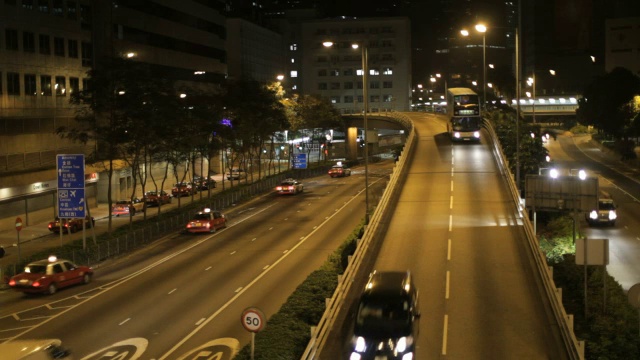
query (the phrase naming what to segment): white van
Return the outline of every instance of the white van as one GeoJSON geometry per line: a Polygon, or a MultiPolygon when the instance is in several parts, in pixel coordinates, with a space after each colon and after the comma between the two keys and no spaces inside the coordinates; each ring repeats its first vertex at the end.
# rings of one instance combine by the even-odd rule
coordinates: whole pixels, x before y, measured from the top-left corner
{"type": "Polygon", "coordinates": [[[17,340],[6,343],[0,344],[0,353],[3,360],[48,360],[57,359],[72,360],[72,358],[69,351],[61,347],[61,341],[57,339],[35,339],[31,340],[17,340]]]}

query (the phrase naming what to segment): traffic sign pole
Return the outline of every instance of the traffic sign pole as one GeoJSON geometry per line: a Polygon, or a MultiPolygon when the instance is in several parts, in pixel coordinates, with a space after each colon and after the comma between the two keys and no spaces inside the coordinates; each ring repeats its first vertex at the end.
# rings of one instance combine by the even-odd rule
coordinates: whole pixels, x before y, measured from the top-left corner
{"type": "Polygon", "coordinates": [[[15,226],[17,233],[17,237],[18,257],[18,263],[22,262],[21,261],[21,255],[20,236],[20,232],[22,229],[22,225],[23,227],[22,221],[20,217],[17,217],[15,222],[15,226]]]}

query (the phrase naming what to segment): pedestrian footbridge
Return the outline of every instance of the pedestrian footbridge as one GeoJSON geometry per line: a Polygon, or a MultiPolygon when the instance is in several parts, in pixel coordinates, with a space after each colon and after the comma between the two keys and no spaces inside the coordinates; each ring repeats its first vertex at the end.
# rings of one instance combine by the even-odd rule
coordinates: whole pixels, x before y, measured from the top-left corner
{"type": "MultiPolygon", "coordinates": [[[[568,116],[575,115],[578,107],[578,103],[579,95],[569,95],[565,96],[550,96],[536,97],[534,102],[533,98],[520,99],[520,112],[525,116],[541,115],[568,116]]],[[[517,106],[516,100],[514,98],[509,105],[515,109],[517,106]]],[[[505,104],[508,102],[504,99],[501,103],[505,104]]]]}

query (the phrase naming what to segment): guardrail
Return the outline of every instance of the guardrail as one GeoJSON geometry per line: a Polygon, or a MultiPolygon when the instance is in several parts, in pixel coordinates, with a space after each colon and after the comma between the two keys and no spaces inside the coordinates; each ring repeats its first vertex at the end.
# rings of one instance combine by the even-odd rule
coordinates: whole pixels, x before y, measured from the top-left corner
{"type": "Polygon", "coordinates": [[[405,177],[408,170],[405,165],[415,149],[415,131],[412,121],[406,114],[392,112],[391,113],[369,114],[367,116],[384,116],[400,123],[409,133],[402,153],[397,162],[388,184],[362,236],[353,255],[349,259],[349,263],[343,275],[339,277],[338,285],[331,299],[327,300],[327,307],[318,325],[312,329],[311,339],[301,359],[317,359],[325,343],[347,295],[353,286],[355,278],[365,260],[368,260],[367,255],[371,249],[371,245],[384,237],[382,231],[386,226],[392,214],[392,209],[386,205],[397,200],[401,189],[398,183],[405,177]]]}
{"type": "Polygon", "coordinates": [[[509,168],[507,159],[502,150],[500,143],[493,126],[490,121],[484,120],[484,128],[489,132],[494,154],[503,175],[512,195],[513,201],[522,220],[527,240],[528,247],[534,260],[548,299],[559,327],[560,331],[568,356],[572,359],[584,359],[584,352],[585,346],[584,341],[579,341],[575,336],[573,325],[573,315],[567,314],[562,303],[562,291],[556,287],[553,278],[552,268],[547,265],[545,254],[540,249],[538,245],[538,241],[528,214],[523,207],[514,177],[509,168]]]}

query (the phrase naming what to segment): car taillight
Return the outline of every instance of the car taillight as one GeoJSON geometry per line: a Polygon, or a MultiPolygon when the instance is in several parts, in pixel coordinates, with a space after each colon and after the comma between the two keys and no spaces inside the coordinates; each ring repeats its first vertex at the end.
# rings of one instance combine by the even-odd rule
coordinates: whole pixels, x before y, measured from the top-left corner
{"type": "Polygon", "coordinates": [[[40,287],[41,285],[39,281],[37,280],[33,282],[32,285],[34,287],[40,287]]]}
{"type": "Polygon", "coordinates": [[[210,227],[210,223],[208,221],[205,226],[208,228],[210,227]]]}
{"type": "Polygon", "coordinates": [[[49,229],[51,229],[53,225],[50,223],[48,226],[49,229]]]}
{"type": "Polygon", "coordinates": [[[277,190],[279,191],[282,190],[282,186],[277,186],[276,189],[277,190]]]}
{"type": "Polygon", "coordinates": [[[16,285],[16,281],[13,279],[11,279],[8,284],[10,285],[8,286],[14,286],[16,285]]]}
{"type": "Polygon", "coordinates": [[[289,186],[288,189],[290,190],[294,190],[294,187],[293,186],[289,186]]]}

